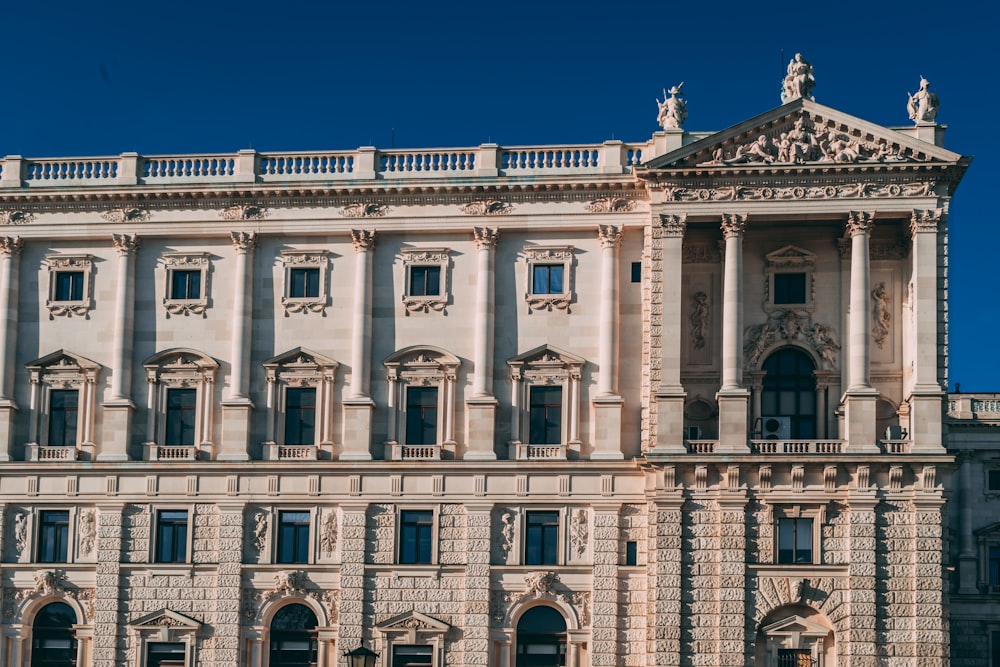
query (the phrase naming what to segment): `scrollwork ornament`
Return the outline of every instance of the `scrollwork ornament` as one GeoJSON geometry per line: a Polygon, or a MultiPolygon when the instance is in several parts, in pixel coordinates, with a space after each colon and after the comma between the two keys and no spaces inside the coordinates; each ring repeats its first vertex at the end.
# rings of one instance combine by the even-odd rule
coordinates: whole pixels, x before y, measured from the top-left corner
{"type": "Polygon", "coordinates": [[[589,202],[585,207],[588,212],[596,213],[630,212],[636,208],[636,200],[628,199],[621,197],[604,197],[589,202]]]}
{"type": "Polygon", "coordinates": [[[744,231],[748,222],[748,214],[723,213],[721,227],[725,239],[734,238],[738,238],[744,231]]]}
{"type": "Polygon", "coordinates": [[[863,234],[869,233],[874,224],[874,214],[871,212],[855,211],[851,211],[848,218],[847,227],[848,236],[852,237],[863,234]]]}
{"type": "Polygon", "coordinates": [[[931,210],[914,210],[911,217],[911,222],[910,229],[912,234],[923,233],[937,233],[942,216],[942,209],[933,209],[931,210]]]}
{"type": "Polygon", "coordinates": [[[115,223],[134,222],[146,222],[151,218],[151,214],[149,210],[136,207],[119,207],[103,212],[100,216],[106,221],[115,223]]]}
{"type": "Polygon", "coordinates": [[[353,204],[348,205],[343,208],[343,216],[350,218],[384,217],[389,211],[389,207],[383,204],[375,203],[358,202],[353,204]]]}
{"type": "Polygon", "coordinates": [[[664,236],[671,237],[683,237],[686,229],[686,215],[660,214],[660,221],[664,236]]]}
{"type": "Polygon", "coordinates": [[[513,208],[510,203],[495,199],[488,199],[469,202],[461,207],[462,212],[467,215],[481,215],[485,216],[500,215],[505,215],[511,212],[513,208]]]}
{"type": "Polygon", "coordinates": [[[478,249],[495,248],[499,239],[499,232],[497,228],[481,227],[474,227],[473,230],[475,244],[478,249]]]}
{"type": "Polygon", "coordinates": [[[27,211],[15,209],[0,210],[0,224],[9,225],[19,225],[32,223],[35,219],[35,215],[27,211]]]}
{"type": "Polygon", "coordinates": [[[220,217],[225,220],[231,221],[254,220],[264,220],[268,215],[268,210],[255,204],[235,204],[223,209],[220,213],[220,217]]]}
{"type": "Polygon", "coordinates": [[[11,257],[15,255],[20,254],[23,248],[23,240],[17,236],[0,236],[0,256],[11,257]]]}

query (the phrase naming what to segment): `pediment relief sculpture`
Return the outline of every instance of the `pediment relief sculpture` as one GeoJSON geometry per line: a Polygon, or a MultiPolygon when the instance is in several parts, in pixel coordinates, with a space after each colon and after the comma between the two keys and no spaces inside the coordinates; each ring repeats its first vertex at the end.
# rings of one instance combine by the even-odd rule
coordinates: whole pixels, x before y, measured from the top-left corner
{"type": "Polygon", "coordinates": [[[202,623],[195,619],[180,613],[167,609],[162,609],[137,619],[128,625],[132,628],[140,630],[144,628],[161,628],[163,627],[196,631],[202,626],[202,623]]]}
{"type": "Polygon", "coordinates": [[[835,337],[833,327],[812,321],[811,315],[807,311],[785,310],[777,310],[772,313],[766,322],[746,327],[744,335],[744,349],[745,369],[749,371],[757,367],[764,353],[776,344],[787,343],[798,343],[813,349],[825,370],[836,370],[837,356],[840,346],[835,337]]]}
{"type": "Polygon", "coordinates": [[[451,624],[413,610],[393,617],[377,625],[375,629],[382,632],[408,632],[415,631],[423,633],[444,634],[451,628],[451,624]]]}

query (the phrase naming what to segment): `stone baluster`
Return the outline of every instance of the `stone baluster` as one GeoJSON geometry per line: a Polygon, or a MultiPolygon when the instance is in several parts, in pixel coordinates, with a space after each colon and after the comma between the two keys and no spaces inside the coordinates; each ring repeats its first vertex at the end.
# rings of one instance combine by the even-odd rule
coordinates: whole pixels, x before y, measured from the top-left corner
{"type": "Polygon", "coordinates": [[[493,394],[494,314],[495,273],[494,269],[495,255],[499,234],[496,228],[478,227],[473,229],[477,252],[477,282],[474,338],[474,358],[472,395],[466,402],[468,418],[468,448],[463,458],[469,460],[496,460],[494,433],[497,401],[493,394]]]}
{"type": "Polygon", "coordinates": [[[601,279],[599,317],[598,381],[597,394],[592,401],[594,409],[595,428],[591,458],[595,460],[620,460],[625,457],[621,447],[621,426],[623,401],[617,392],[618,316],[618,257],[622,236],[622,227],[613,225],[602,225],[597,229],[601,246],[601,279]]]}
{"type": "Polygon", "coordinates": [[[100,451],[97,456],[98,461],[128,461],[129,436],[134,407],[130,397],[134,328],[134,257],[140,244],[139,237],[115,233],[112,238],[115,249],[119,257],[117,269],[115,314],[111,349],[112,359],[110,399],[103,404],[103,432],[100,451]]]}
{"type": "Polygon", "coordinates": [[[370,460],[371,425],[374,403],[370,396],[370,367],[372,324],[372,259],[376,242],[375,230],[350,230],[356,256],[354,285],[350,396],[343,401],[344,413],[344,436],[343,449],[340,455],[340,460],[370,460]]]}
{"type": "Polygon", "coordinates": [[[747,452],[747,413],[750,392],[742,385],[742,303],[743,296],[742,273],[742,237],[748,221],[748,216],[744,214],[723,214],[721,227],[725,242],[723,287],[722,385],[717,395],[719,407],[719,446],[717,451],[721,453],[747,452]]]}
{"type": "Polygon", "coordinates": [[[845,420],[848,452],[879,452],[876,440],[876,416],[875,411],[878,392],[870,386],[870,289],[869,234],[874,222],[873,214],[865,212],[851,212],[847,224],[847,232],[851,240],[848,359],[848,387],[845,393],[845,420]]]}
{"type": "MultiPolygon", "coordinates": [[[[661,215],[657,231],[663,246],[659,257],[651,256],[651,262],[662,267],[660,285],[652,288],[660,288],[661,315],[651,326],[660,326],[660,382],[656,389],[657,419],[656,437],[653,451],[659,453],[683,453],[685,449],[683,436],[685,392],[680,379],[681,357],[681,330],[683,239],[686,228],[686,216],[670,215],[661,215]]],[[[658,297],[654,291],[653,298],[658,297]]]]}
{"type": "Polygon", "coordinates": [[[17,409],[13,396],[14,363],[18,322],[18,286],[19,282],[18,261],[23,245],[20,237],[0,236],[0,461],[11,461],[14,430],[14,419],[17,409]]]}
{"type": "MultiPolygon", "coordinates": [[[[235,253],[235,277],[233,297],[231,352],[231,371],[228,394],[222,404],[222,437],[217,458],[222,461],[249,461],[249,424],[253,405],[249,396],[249,385],[253,298],[253,259],[259,236],[254,232],[230,232],[231,239],[235,253]]],[[[214,383],[207,383],[204,390],[214,389],[214,383]]],[[[212,440],[211,433],[205,433],[206,442],[212,440]]],[[[213,403],[209,402],[205,404],[210,407],[213,403]]]]}

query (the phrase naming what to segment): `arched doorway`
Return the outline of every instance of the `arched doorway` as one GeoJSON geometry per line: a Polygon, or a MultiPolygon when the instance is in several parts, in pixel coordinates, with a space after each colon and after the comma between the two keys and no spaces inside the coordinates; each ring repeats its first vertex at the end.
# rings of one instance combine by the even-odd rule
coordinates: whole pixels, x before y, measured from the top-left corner
{"type": "Polygon", "coordinates": [[[546,606],[538,606],[526,611],[517,623],[516,667],[564,667],[566,663],[567,626],[563,615],[554,608],[546,606]]]}
{"type": "Polygon", "coordinates": [[[813,439],[817,437],[816,381],[814,364],[807,354],[795,348],[789,347],[777,351],[767,358],[762,367],[764,374],[761,397],[761,419],[765,438],[813,439]],[[787,435],[781,432],[784,428],[787,419],[787,435]]]}
{"type": "Polygon", "coordinates": [[[61,602],[53,602],[42,608],[35,617],[32,627],[31,667],[75,667],[77,663],[77,642],[73,626],[77,623],[76,612],[66,604],[61,602]]]}
{"type": "Polygon", "coordinates": [[[318,647],[316,628],[318,624],[316,615],[307,606],[300,604],[290,604],[280,609],[273,618],[270,625],[269,667],[316,667],[318,647]]]}
{"type": "Polygon", "coordinates": [[[826,616],[806,605],[796,604],[782,607],[771,612],[759,623],[755,645],[756,664],[760,667],[829,667],[836,664],[837,659],[834,630],[826,616]]]}

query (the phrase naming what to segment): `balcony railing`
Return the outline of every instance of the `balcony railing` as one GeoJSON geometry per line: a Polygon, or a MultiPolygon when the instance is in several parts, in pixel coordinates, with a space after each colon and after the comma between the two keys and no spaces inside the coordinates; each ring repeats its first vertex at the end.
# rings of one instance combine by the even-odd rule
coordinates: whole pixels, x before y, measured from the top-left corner
{"type": "Polygon", "coordinates": [[[703,440],[687,440],[686,442],[689,453],[696,454],[714,454],[718,445],[718,440],[703,440]]]}
{"type": "Polygon", "coordinates": [[[178,446],[164,445],[160,445],[153,443],[147,443],[147,459],[151,461],[193,461],[197,459],[198,453],[198,447],[183,445],[178,446]]]}
{"type": "Polygon", "coordinates": [[[389,456],[390,460],[399,461],[405,460],[409,461],[434,460],[440,460],[441,456],[441,450],[440,446],[436,444],[426,445],[420,445],[402,444],[393,442],[389,444],[389,456]]]}
{"type": "Polygon", "coordinates": [[[884,453],[889,454],[908,454],[910,450],[910,439],[884,439],[880,441],[884,453]]]}
{"type": "Polygon", "coordinates": [[[795,455],[806,454],[838,454],[843,453],[845,442],[841,440],[764,440],[752,439],[751,444],[752,450],[756,453],[766,455],[776,455],[791,454],[795,455]]]}
{"type": "Polygon", "coordinates": [[[78,449],[74,446],[48,446],[33,444],[27,445],[27,459],[30,461],[75,461],[78,457],[78,449]]]}
{"type": "Polygon", "coordinates": [[[271,461],[312,461],[317,460],[318,456],[317,447],[314,445],[281,445],[271,442],[265,442],[263,446],[263,454],[264,460],[271,461]]]}
{"type": "Polygon", "coordinates": [[[562,444],[539,444],[515,443],[514,448],[515,460],[566,460],[566,446],[562,444]]]}

